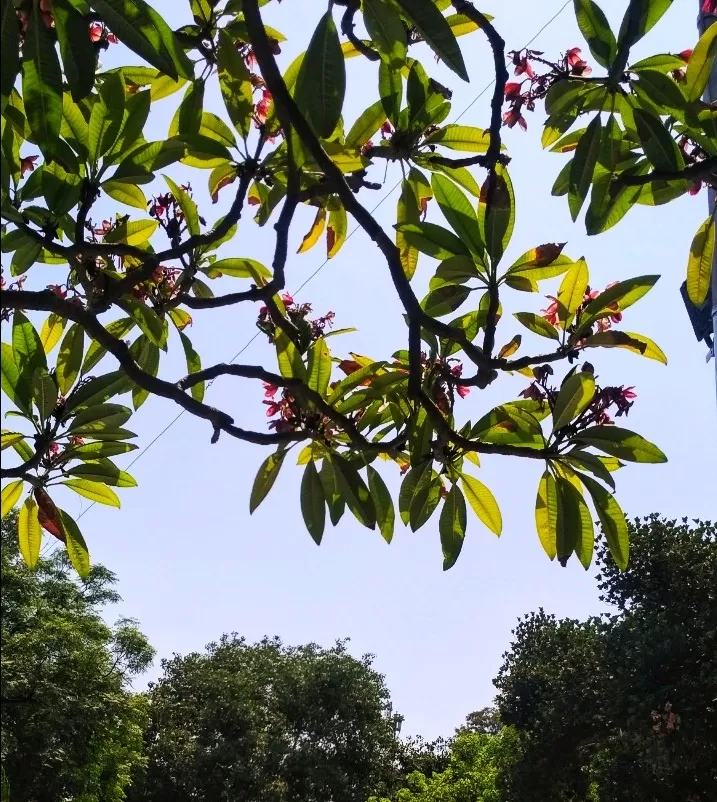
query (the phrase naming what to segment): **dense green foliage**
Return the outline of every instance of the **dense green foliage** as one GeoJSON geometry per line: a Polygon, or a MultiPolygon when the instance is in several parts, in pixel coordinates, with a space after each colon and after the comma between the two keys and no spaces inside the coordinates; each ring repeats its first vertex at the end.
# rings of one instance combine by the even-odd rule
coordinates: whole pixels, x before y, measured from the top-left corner
{"type": "Polygon", "coordinates": [[[204,654],[196,653],[163,661],[163,677],[147,692],[151,721],[146,740],[149,763],[135,782],[129,799],[138,802],[178,802],[228,800],[235,802],[365,802],[370,793],[392,782],[398,747],[396,728],[398,720],[390,711],[388,691],[381,676],[372,669],[370,656],[359,660],[350,656],[341,642],[329,650],[312,645],[291,648],[272,638],[251,646],[236,636],[225,636],[217,643],[210,644],[204,654]]]}
{"type": "MultiPolygon", "coordinates": [[[[708,27],[692,51],[631,60],[631,50],[663,16],[671,0],[631,0],[613,27],[593,0],[574,0],[575,15],[596,71],[573,45],[559,54],[509,50],[497,24],[466,0],[351,0],[303,5],[315,16],[298,58],[280,66],[283,33],[268,25],[276,0],[189,0],[165,19],[145,0],[2,0],[1,160],[0,209],[10,276],[0,292],[3,318],[13,322],[2,345],[2,389],[19,413],[1,440],[20,460],[3,468],[2,513],[22,503],[18,538],[29,566],[37,561],[43,529],[65,543],[72,563],[83,577],[90,571],[87,543],[76,522],[50,497],[57,483],[97,503],[120,506],[116,488],[137,484],[112,461],[137,447],[125,425],[151,394],[205,420],[213,443],[222,435],[273,448],[247,492],[251,512],[266,498],[289,454],[302,466],[301,509],[307,529],[316,543],[346,512],[390,542],[398,519],[416,531],[436,515],[444,570],[458,560],[472,513],[491,531],[500,535],[503,516],[491,490],[474,475],[482,453],[537,460],[544,468],[535,503],[537,532],[548,556],[564,565],[574,554],[587,569],[594,553],[594,518],[599,517],[614,559],[623,568],[628,560],[627,532],[614,491],[614,472],[626,462],[657,463],[667,459],[656,445],[615,423],[634,403],[633,389],[610,384],[603,354],[616,346],[664,363],[660,347],[643,335],[617,328],[628,309],[653,287],[659,276],[620,276],[602,291],[592,286],[586,260],[567,256],[563,243],[522,242],[502,126],[525,126],[524,112],[545,107],[542,146],[570,156],[549,193],[565,195],[574,221],[583,213],[587,233],[598,234],[620,222],[635,204],[660,205],[717,180],[717,120],[702,97],[717,50],[717,23],[708,27]],[[337,255],[353,223],[366,234],[401,305],[406,328],[402,349],[367,357],[328,346],[334,315],[317,316],[285,292],[300,256],[325,236],[327,259],[337,255]],[[204,365],[188,334],[193,318],[230,305],[253,305],[249,316],[270,341],[260,365],[204,365]],[[434,54],[447,68],[445,81],[470,81],[458,38],[487,45],[493,58],[495,81],[483,128],[453,123],[452,88],[436,81],[434,54]],[[203,400],[208,381],[263,381],[270,429],[257,432],[203,400]],[[402,183],[393,226],[386,231],[362,203],[369,191],[382,188],[389,166],[402,183]],[[527,380],[524,390],[505,389],[507,401],[468,420],[460,399],[517,373],[527,380]],[[273,229],[271,268],[246,254],[249,207],[257,225],[273,229]],[[212,201],[233,192],[226,214],[207,223],[191,191],[203,169],[212,201]],[[97,56],[111,45],[129,49],[143,64],[102,69],[97,56]],[[403,476],[396,512],[391,494],[375,464],[380,457],[403,476]],[[156,131],[150,111],[170,96],[175,105],[168,130],[156,131]],[[351,108],[355,86],[376,87],[366,110],[351,108]],[[168,376],[169,348],[186,360],[186,376],[168,376]],[[205,98],[222,95],[223,108],[208,109],[205,98]],[[550,303],[543,311],[535,293],[548,290],[550,303]],[[100,201],[116,211],[98,220],[100,201]],[[133,407],[111,401],[125,394],[133,407]]],[[[707,297],[715,240],[714,221],[702,223],[686,255],[688,295],[697,306],[707,297]]],[[[240,333],[227,326],[214,339],[234,345],[240,333]]],[[[541,188],[535,187],[525,209],[534,207],[541,188]]]]}
{"type": "Polygon", "coordinates": [[[143,671],[152,660],[153,651],[133,621],[121,620],[111,628],[101,618],[102,609],[119,601],[113,574],[101,566],[94,566],[85,580],[78,581],[63,549],[39,560],[34,572],[28,569],[18,552],[15,520],[11,517],[2,522],[0,618],[1,660],[0,670],[1,758],[13,802],[119,802],[134,770],[144,759],[142,735],[147,721],[146,700],[130,692],[131,677],[143,671]]]}
{"type": "Polygon", "coordinates": [[[631,524],[632,562],[627,572],[621,573],[604,550],[599,553],[603,599],[618,608],[615,614],[582,622],[556,619],[542,612],[529,615],[516,627],[514,642],[496,681],[499,691],[498,708],[502,721],[521,733],[523,754],[511,776],[509,802],[589,800],[599,802],[708,802],[717,796],[717,526],[708,523],[667,521],[656,516],[631,524]]]}

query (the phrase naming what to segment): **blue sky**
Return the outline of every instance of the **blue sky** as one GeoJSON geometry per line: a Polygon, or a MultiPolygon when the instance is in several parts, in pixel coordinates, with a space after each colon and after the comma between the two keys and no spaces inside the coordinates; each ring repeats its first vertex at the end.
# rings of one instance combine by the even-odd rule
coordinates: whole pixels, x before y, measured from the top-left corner
{"type": "MultiPolygon", "coordinates": [[[[199,649],[225,632],[236,631],[251,640],[278,633],[287,643],[317,642],[325,645],[350,636],[352,653],[376,653],[376,667],[386,675],[396,709],[405,715],[404,734],[447,735],[473,710],[491,703],[492,683],[517,617],[540,606],[560,616],[584,617],[601,610],[594,578],[574,561],[565,569],[545,558],[534,531],[533,506],[541,466],[533,461],[486,457],[478,475],[494,492],[503,510],[504,530],[500,540],[471,518],[463,552],[454,569],[443,573],[436,517],[416,534],[400,527],[391,545],[346,517],[318,549],[303,527],[297,498],[301,471],[288,460],[268,501],[251,518],[248,513],[249,488],[266,451],[225,437],[212,447],[207,425],[184,414],[132,467],[140,488],[122,492],[123,510],[83,506],[75,496],[65,502],[71,515],[87,510],[80,521],[94,560],[104,562],[120,576],[121,612],[137,618],[161,657],[199,649]]],[[[543,242],[567,242],[566,253],[587,258],[594,287],[637,274],[662,273],[658,286],[626,315],[624,328],[653,337],[669,355],[668,367],[622,351],[594,352],[592,360],[607,383],[635,385],[639,396],[627,424],[661,446],[670,459],[666,465],[626,467],[618,475],[618,500],[631,517],[657,511],[673,517],[715,517],[713,452],[715,404],[714,368],[705,364],[705,347],[695,341],[679,295],[691,238],[706,214],[707,196],[685,197],[662,208],[635,208],[615,229],[592,239],[570,220],[565,199],[550,197],[550,187],[565,158],[540,150],[541,111],[528,116],[529,132],[505,131],[517,201],[517,225],[507,259],[543,242]]],[[[383,359],[406,344],[400,308],[377,250],[358,232],[298,296],[319,314],[334,310],[338,327],[357,326],[357,333],[328,341],[337,354],[360,353],[383,359]]],[[[196,311],[190,334],[206,365],[231,359],[255,334],[256,307],[244,305],[214,313],[196,311]]],[[[480,33],[460,39],[472,82],[466,85],[424,54],[434,76],[454,90],[452,122],[491,80],[490,51],[480,33]]],[[[513,3],[483,0],[480,9],[493,15],[510,48],[523,46],[559,9],[563,2],[513,3]]],[[[265,20],[289,36],[281,57],[285,66],[305,47],[324,2],[286,0],[265,8],[265,20]]],[[[678,52],[695,44],[696,1],[676,0],[667,15],[634,53],[634,59],[653,52],[678,52]]],[[[228,377],[211,387],[207,400],[234,414],[239,423],[262,430],[266,425],[260,387],[228,377]]],[[[348,62],[348,126],[374,98],[375,66],[348,62]]],[[[532,45],[550,55],[582,43],[570,4],[532,45]]],[[[271,261],[271,228],[259,229],[246,217],[237,238],[221,254],[271,261]]],[[[143,448],[177,415],[177,407],[151,398],[130,423],[143,448]]],[[[461,407],[473,421],[492,406],[515,396],[526,381],[516,376],[466,398],[461,407]]],[[[207,172],[180,167],[169,170],[172,177],[191,180],[202,213],[211,222],[222,213],[233,190],[227,188],[219,205],[211,206],[206,189],[207,172]]],[[[325,260],[321,244],[307,254],[290,257],[287,269],[289,291],[299,287],[325,260]]],[[[369,209],[386,197],[375,214],[388,228],[395,213],[397,175],[389,173],[384,190],[364,197],[369,209]]],[[[153,117],[150,139],[163,137],[180,94],[161,102],[153,117]]],[[[261,335],[244,351],[243,362],[273,365],[272,349],[261,335]]],[[[489,91],[460,118],[465,124],[486,127],[489,120],[489,91]]],[[[513,293],[505,311],[537,311],[545,305],[542,297],[513,293]]],[[[182,3],[154,2],[175,27],[191,20],[182,3]]],[[[295,252],[314,215],[307,207],[292,228],[290,253],[295,252]]],[[[626,3],[620,0],[601,3],[616,29],[626,3]]],[[[168,358],[162,375],[177,378],[185,372],[180,354],[168,358]]],[[[205,109],[223,113],[217,91],[211,91],[205,109]]],[[[416,282],[427,282],[431,261],[424,257],[416,282]]],[[[507,342],[520,326],[506,322],[499,342],[507,342]]],[[[539,337],[523,337],[524,350],[540,348],[539,337]]],[[[107,67],[123,56],[118,47],[107,55],[107,67]]],[[[391,488],[397,489],[395,472],[384,471],[391,488]]]]}

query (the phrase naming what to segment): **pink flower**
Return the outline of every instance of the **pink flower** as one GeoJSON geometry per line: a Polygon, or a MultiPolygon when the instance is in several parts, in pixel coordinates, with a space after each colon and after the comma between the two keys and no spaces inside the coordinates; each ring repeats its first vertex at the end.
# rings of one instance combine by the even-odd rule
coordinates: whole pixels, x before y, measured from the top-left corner
{"type": "Polygon", "coordinates": [[[513,128],[517,123],[522,130],[527,130],[527,122],[520,111],[520,106],[519,104],[504,113],[502,118],[504,123],[508,128],[513,128]]]}
{"type": "Polygon", "coordinates": [[[273,399],[275,395],[278,390],[278,387],[269,383],[265,382],[264,381],[263,385],[265,392],[265,398],[273,399]]]}
{"type": "Polygon", "coordinates": [[[541,310],[544,319],[552,325],[557,326],[559,322],[559,301],[553,296],[545,296],[551,300],[551,303],[547,309],[541,310]]]}
{"type": "Polygon", "coordinates": [[[35,170],[35,164],[39,157],[38,155],[34,155],[26,157],[22,157],[20,161],[21,163],[21,177],[25,175],[26,172],[35,170]]]}
{"type": "Polygon", "coordinates": [[[272,400],[264,400],[263,404],[267,405],[267,409],[266,414],[267,417],[272,417],[278,414],[281,410],[281,404],[272,400]]]}
{"type": "Polygon", "coordinates": [[[282,294],[281,299],[285,305],[292,305],[294,304],[294,300],[292,296],[287,292],[282,294]]]}
{"type": "Polygon", "coordinates": [[[514,61],[515,69],[514,74],[517,76],[525,73],[529,78],[533,78],[535,74],[532,65],[526,56],[521,57],[516,54],[514,61]]]}
{"type": "Polygon", "coordinates": [[[708,14],[712,14],[717,15],[717,0],[704,0],[702,5],[702,9],[703,13],[708,14]]]}
{"type": "Polygon", "coordinates": [[[381,127],[380,131],[383,137],[390,136],[395,132],[390,122],[386,120],[381,127]]]}
{"type": "Polygon", "coordinates": [[[522,84],[517,82],[508,82],[505,86],[505,99],[510,100],[514,99],[520,96],[521,92],[521,88],[522,84]]]}
{"type": "Polygon", "coordinates": [[[271,93],[267,89],[263,89],[261,98],[255,107],[254,114],[257,124],[263,125],[266,121],[273,98],[271,93]]]}
{"type": "Polygon", "coordinates": [[[572,74],[577,75],[589,75],[592,71],[585,60],[582,59],[580,55],[581,51],[580,48],[575,47],[566,51],[566,56],[567,64],[570,68],[572,74]]]}

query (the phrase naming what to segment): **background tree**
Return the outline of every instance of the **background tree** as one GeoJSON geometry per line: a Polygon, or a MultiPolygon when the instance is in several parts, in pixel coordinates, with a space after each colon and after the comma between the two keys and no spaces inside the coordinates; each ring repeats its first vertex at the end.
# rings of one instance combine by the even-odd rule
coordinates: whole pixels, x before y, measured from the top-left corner
{"type": "Polygon", "coordinates": [[[249,645],[244,639],[225,635],[219,642],[210,644],[206,651],[162,661],[163,676],[147,692],[151,719],[146,738],[149,762],[132,787],[129,799],[150,802],[170,799],[176,802],[231,799],[240,802],[364,802],[370,794],[393,780],[398,747],[396,730],[399,717],[390,713],[389,694],[382,677],[372,668],[370,655],[357,659],[348,654],[342,641],[329,650],[313,645],[286,647],[276,638],[249,645]]]}
{"type": "MultiPolygon", "coordinates": [[[[403,785],[390,796],[394,802],[503,802],[499,786],[499,777],[514,758],[518,736],[511,728],[504,728],[492,735],[462,728],[449,743],[447,765],[444,770],[434,772],[429,776],[416,770],[406,777],[403,785]]],[[[375,798],[370,802],[380,802],[375,798]]]]}
{"type": "Polygon", "coordinates": [[[39,560],[34,571],[27,568],[18,550],[14,515],[2,522],[0,605],[0,683],[2,763],[13,802],[56,802],[64,798],[89,802],[120,802],[134,768],[143,760],[142,734],[147,720],[145,700],[130,693],[131,677],[149,666],[154,652],[133,621],[123,619],[110,628],[100,615],[104,607],[118,603],[114,575],[101,565],[94,565],[86,579],[78,582],[64,551],[56,551],[48,558],[39,560]]]}
{"type": "Polygon", "coordinates": [[[516,627],[514,641],[496,681],[500,719],[521,734],[521,758],[505,776],[509,800],[598,800],[602,802],[662,802],[678,799],[690,802],[714,799],[717,792],[717,678],[717,526],[708,522],[668,521],[655,515],[630,523],[632,554],[629,570],[620,572],[604,548],[599,552],[600,584],[604,600],[617,608],[617,613],[583,622],[556,619],[541,612],[528,616],[516,627]]]}
{"type": "MultiPolygon", "coordinates": [[[[663,17],[668,0],[630,0],[616,33],[594,0],[575,0],[575,13],[596,71],[573,45],[560,54],[508,50],[496,26],[468,0],[344,0],[316,10],[316,28],[303,53],[282,71],[276,61],[285,35],[265,24],[273,5],[255,0],[191,0],[176,31],[145,0],[2,1],[3,58],[0,204],[12,282],[2,288],[1,309],[13,326],[2,348],[2,388],[20,414],[2,444],[15,449],[20,461],[3,469],[2,513],[23,500],[21,543],[31,566],[39,550],[39,525],[65,543],[74,566],[85,576],[89,566],[88,548],[76,523],[53,499],[66,488],[96,502],[120,506],[114,487],[131,487],[135,481],[110,460],[135,448],[127,424],[133,410],[110,400],[128,394],[135,410],[153,393],[207,422],[214,443],[221,435],[276,448],[259,469],[249,500],[252,512],[265,499],[290,451],[303,441],[301,507],[308,531],[319,544],[328,518],[335,526],[346,510],[390,542],[396,518],[418,530],[437,512],[445,570],[456,562],[466,535],[468,506],[492,532],[501,533],[503,519],[493,494],[472,472],[482,453],[544,462],[536,502],[536,527],[547,554],[564,565],[573,553],[587,568],[593,556],[593,504],[618,565],[627,564],[627,534],[614,491],[613,472],[625,462],[663,462],[663,452],[636,433],[611,423],[631,408],[635,394],[583,360],[585,350],[618,347],[664,362],[660,347],[644,336],[618,328],[626,311],[653,287],[658,276],[623,277],[602,291],[591,286],[587,263],[564,254],[564,243],[533,243],[509,265],[504,257],[514,235],[517,209],[502,137],[503,126],[525,125],[524,113],[545,101],[544,146],[571,155],[551,191],[566,197],[574,220],[586,206],[585,226],[592,235],[614,226],[636,204],[661,204],[716,180],[717,132],[714,113],[700,100],[716,53],[717,25],[709,27],[691,53],[657,55],[631,64],[631,49],[663,17]],[[311,212],[301,254],[326,235],[327,258],[340,251],[352,219],[376,246],[407,323],[404,349],[370,358],[328,350],[332,312],[317,316],[286,293],[291,232],[306,211],[311,212]],[[187,334],[193,315],[259,302],[249,315],[267,336],[274,353],[259,364],[204,365],[187,334]],[[451,89],[434,80],[431,50],[460,81],[469,79],[457,37],[485,38],[494,61],[495,85],[483,128],[451,123],[451,89]],[[270,429],[257,432],[235,422],[248,397],[237,393],[239,413],[216,409],[203,398],[209,381],[263,381],[270,429]],[[460,399],[518,372],[526,378],[526,388],[473,421],[461,414],[460,399]],[[385,231],[362,202],[382,182],[387,162],[403,175],[394,228],[385,231]],[[349,126],[346,59],[357,57],[377,76],[375,99],[349,126]],[[276,237],[271,268],[246,255],[241,237],[251,205],[258,225],[272,223],[276,237]],[[196,169],[208,170],[208,194],[234,193],[226,215],[207,224],[191,192],[196,169]],[[182,90],[169,130],[156,139],[148,122],[152,105],[182,90]],[[97,54],[120,41],[145,64],[98,71],[97,54]],[[380,456],[404,474],[396,514],[390,492],[374,464],[380,456]],[[516,311],[544,281],[560,278],[546,310],[516,311]],[[163,353],[171,347],[185,356],[187,375],[168,377],[163,353]],[[218,87],[226,107],[220,114],[205,109],[205,90],[218,87]],[[116,214],[98,218],[99,200],[118,205],[116,214]],[[115,360],[111,370],[96,375],[95,368],[107,353],[115,360]],[[416,271],[420,255],[433,277],[416,271]]],[[[713,220],[702,224],[690,248],[687,291],[697,306],[706,298],[715,240],[713,220]]]]}

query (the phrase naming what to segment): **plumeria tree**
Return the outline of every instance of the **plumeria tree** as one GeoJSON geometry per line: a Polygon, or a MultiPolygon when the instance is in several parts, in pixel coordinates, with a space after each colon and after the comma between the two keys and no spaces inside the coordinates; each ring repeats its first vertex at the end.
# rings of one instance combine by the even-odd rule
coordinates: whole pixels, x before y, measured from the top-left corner
{"type": "MultiPolygon", "coordinates": [[[[1,303],[7,334],[2,345],[2,389],[14,406],[11,430],[3,430],[1,447],[15,449],[17,461],[3,460],[2,514],[19,503],[19,544],[30,566],[37,562],[43,530],[64,542],[78,572],[88,572],[88,549],[76,522],[52,500],[58,484],[94,501],[120,506],[114,487],[129,488],[136,482],[112,460],[136,448],[125,424],[151,394],[207,422],[209,438],[230,437],[273,449],[260,467],[249,498],[252,512],[263,501],[290,454],[302,466],[301,507],[308,532],[320,543],[327,518],[335,526],[346,511],[390,542],[397,516],[415,531],[437,514],[445,568],[453,566],[464,542],[469,507],[492,532],[501,533],[501,513],[490,489],[476,476],[481,453],[542,462],[535,512],[538,534],[548,556],[565,564],[573,553],[587,568],[593,552],[593,505],[618,566],[628,563],[627,527],[613,494],[615,473],[625,462],[654,463],[666,459],[659,448],[614,421],[627,414],[635,398],[633,388],[611,385],[599,349],[622,348],[665,362],[657,344],[627,329],[630,307],[650,290],[658,276],[618,276],[606,289],[592,287],[587,262],[566,255],[563,244],[537,244],[509,265],[504,258],[515,226],[515,202],[502,126],[526,126],[526,114],[544,106],[543,146],[572,157],[559,172],[552,194],[566,195],[572,217],[594,235],[616,225],[634,204],[659,205],[716,180],[717,126],[716,110],[701,101],[717,48],[717,25],[710,26],[691,51],[631,61],[631,49],[661,19],[671,0],[630,0],[617,33],[593,0],[574,0],[576,17],[587,44],[554,54],[509,49],[492,19],[466,0],[339,0],[301,8],[315,15],[315,29],[301,56],[280,69],[283,33],[269,26],[273,3],[262,0],[190,0],[191,21],[176,30],[145,0],[2,0],[2,201],[4,273],[1,303]],[[404,311],[405,349],[368,358],[329,348],[334,315],[319,316],[286,293],[287,277],[301,256],[289,258],[288,241],[297,210],[306,204],[317,211],[298,252],[306,252],[324,238],[329,258],[346,242],[349,219],[367,234],[404,311]],[[271,347],[264,364],[204,364],[188,335],[192,314],[248,303],[271,347]],[[433,79],[434,55],[461,81],[470,80],[457,37],[491,48],[495,81],[483,129],[451,122],[451,89],[433,79]],[[268,429],[256,432],[204,400],[207,381],[264,382],[268,429]],[[355,120],[345,120],[346,59],[365,59],[378,77],[373,101],[355,120]],[[393,229],[384,229],[363,203],[367,192],[380,187],[388,163],[399,165],[403,176],[393,229]],[[525,390],[468,421],[460,401],[513,374],[525,376],[525,390]],[[500,321],[549,278],[561,280],[542,312],[514,311],[525,332],[505,342],[500,321]],[[276,238],[270,267],[246,256],[237,223],[251,217],[276,238]],[[193,198],[191,184],[208,179],[209,194],[233,193],[226,216],[206,221],[193,198]],[[172,94],[178,101],[165,138],[149,140],[148,114],[157,102],[172,94]],[[145,65],[99,68],[97,56],[109,47],[129,48],[145,65]],[[168,375],[163,356],[170,348],[184,350],[187,375],[168,375]],[[402,473],[397,515],[379,464],[402,473]],[[205,92],[217,84],[225,107],[206,110],[205,92]],[[427,288],[415,276],[419,257],[434,269],[427,288]],[[97,203],[116,203],[116,214],[100,220],[97,203]],[[178,162],[187,173],[181,185],[166,173],[178,162]]],[[[687,289],[696,305],[706,298],[715,240],[714,221],[706,220],[688,252],[687,289]]]]}

